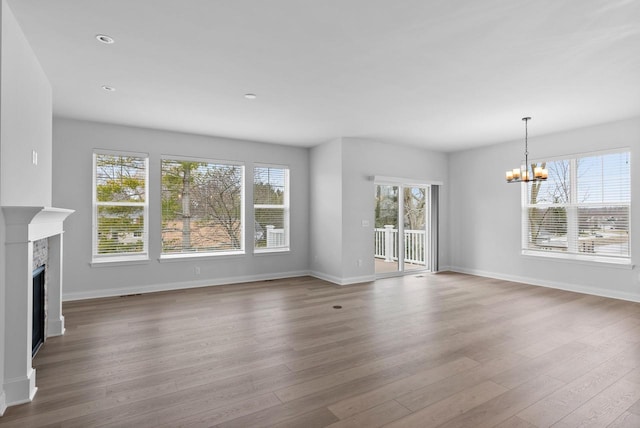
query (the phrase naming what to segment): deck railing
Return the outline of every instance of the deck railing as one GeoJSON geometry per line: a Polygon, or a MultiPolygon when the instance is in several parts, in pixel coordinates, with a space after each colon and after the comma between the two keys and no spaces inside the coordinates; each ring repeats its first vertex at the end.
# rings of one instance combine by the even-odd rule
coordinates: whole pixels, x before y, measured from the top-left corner
{"type": "Polygon", "coordinates": [[[277,229],[272,225],[266,225],[266,244],[267,248],[272,248],[283,247],[286,245],[285,234],[285,229],[277,229]]]}
{"type": "MultiPolygon", "coordinates": [[[[393,225],[387,225],[383,228],[378,228],[374,229],[375,255],[376,258],[381,258],[388,262],[398,261],[398,229],[394,229],[393,225]]],[[[405,254],[404,261],[409,263],[425,265],[425,255],[426,235],[424,230],[404,230],[405,254]]]]}

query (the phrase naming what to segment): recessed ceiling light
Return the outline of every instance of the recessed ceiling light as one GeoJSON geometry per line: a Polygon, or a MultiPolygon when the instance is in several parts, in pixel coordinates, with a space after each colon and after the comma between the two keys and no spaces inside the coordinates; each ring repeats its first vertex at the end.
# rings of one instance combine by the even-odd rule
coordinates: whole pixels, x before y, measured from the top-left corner
{"type": "Polygon", "coordinates": [[[99,34],[95,36],[97,40],[103,43],[108,44],[112,44],[114,43],[114,39],[111,37],[107,35],[101,34],[99,34]]]}
{"type": "Polygon", "coordinates": [[[103,85],[102,88],[104,90],[108,92],[114,92],[116,89],[113,87],[107,85],[103,85]]]}
{"type": "Polygon", "coordinates": [[[243,96],[247,99],[251,99],[252,100],[257,98],[257,95],[252,93],[248,93],[243,96]]]}

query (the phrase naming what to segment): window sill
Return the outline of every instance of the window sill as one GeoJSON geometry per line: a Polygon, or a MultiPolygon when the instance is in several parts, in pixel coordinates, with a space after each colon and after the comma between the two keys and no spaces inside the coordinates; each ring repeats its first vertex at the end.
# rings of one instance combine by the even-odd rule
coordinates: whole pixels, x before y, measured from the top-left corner
{"type": "Polygon", "coordinates": [[[567,254],[552,253],[532,250],[522,250],[522,255],[527,257],[542,258],[550,261],[561,262],[567,262],[592,266],[633,270],[634,266],[629,259],[622,259],[610,257],[567,254]]]}
{"type": "Polygon", "coordinates": [[[229,251],[227,252],[221,252],[213,253],[209,252],[205,253],[183,253],[169,254],[161,255],[157,262],[163,263],[168,262],[178,262],[191,259],[206,260],[212,260],[221,258],[243,256],[246,254],[244,251],[229,251]]]}
{"type": "Polygon", "coordinates": [[[130,265],[140,265],[148,263],[150,260],[148,256],[144,255],[145,256],[127,257],[119,257],[100,259],[92,260],[89,264],[92,268],[95,267],[101,268],[104,267],[123,266],[130,265]]]}
{"type": "Polygon", "coordinates": [[[290,248],[288,247],[280,247],[282,248],[262,249],[263,248],[258,249],[254,249],[254,255],[260,255],[279,254],[283,254],[290,253],[290,248]]]}

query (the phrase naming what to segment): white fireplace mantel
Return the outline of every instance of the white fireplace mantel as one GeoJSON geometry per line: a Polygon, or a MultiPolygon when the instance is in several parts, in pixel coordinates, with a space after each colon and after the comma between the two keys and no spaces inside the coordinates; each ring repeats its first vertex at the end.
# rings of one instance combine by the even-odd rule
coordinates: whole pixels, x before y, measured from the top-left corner
{"type": "Polygon", "coordinates": [[[47,303],[48,305],[46,337],[56,336],[64,334],[64,318],[62,314],[63,229],[63,222],[74,210],[60,208],[39,206],[2,206],[6,231],[5,242],[6,247],[5,276],[5,331],[4,392],[7,406],[31,401],[37,391],[31,353],[33,297],[32,283],[33,261],[33,242],[42,239],[49,238],[48,283],[47,303]]]}
{"type": "Polygon", "coordinates": [[[61,208],[38,206],[3,206],[2,208],[4,213],[7,230],[7,241],[22,241],[25,237],[32,241],[63,233],[63,221],[75,210],[61,208]],[[23,227],[27,227],[26,236],[24,234],[23,227]]]}

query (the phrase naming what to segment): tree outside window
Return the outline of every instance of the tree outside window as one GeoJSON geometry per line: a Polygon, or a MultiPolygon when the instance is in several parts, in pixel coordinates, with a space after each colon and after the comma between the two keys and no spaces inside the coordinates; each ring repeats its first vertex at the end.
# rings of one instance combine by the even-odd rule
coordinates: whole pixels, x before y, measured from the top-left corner
{"type": "Polygon", "coordinates": [[[287,250],[289,246],[289,170],[283,167],[265,166],[256,166],[254,170],[254,245],[256,250],[287,250]]]}
{"type": "Polygon", "coordinates": [[[147,169],[148,161],[147,157],[121,154],[94,153],[94,228],[93,239],[94,243],[93,260],[147,255],[147,235],[148,188],[147,190],[148,173],[147,169]]]}
{"type": "Polygon", "coordinates": [[[172,255],[190,253],[227,253],[241,252],[243,248],[243,186],[244,166],[233,164],[173,159],[163,159],[161,163],[162,174],[162,255],[172,255]]]}
{"type": "Polygon", "coordinates": [[[526,222],[522,225],[526,228],[524,236],[523,249],[561,254],[572,254],[580,256],[597,256],[608,258],[629,259],[630,250],[629,233],[630,209],[630,152],[620,152],[619,153],[589,154],[541,164],[549,169],[549,179],[545,181],[531,182],[524,187],[526,201],[524,208],[526,222]]]}

